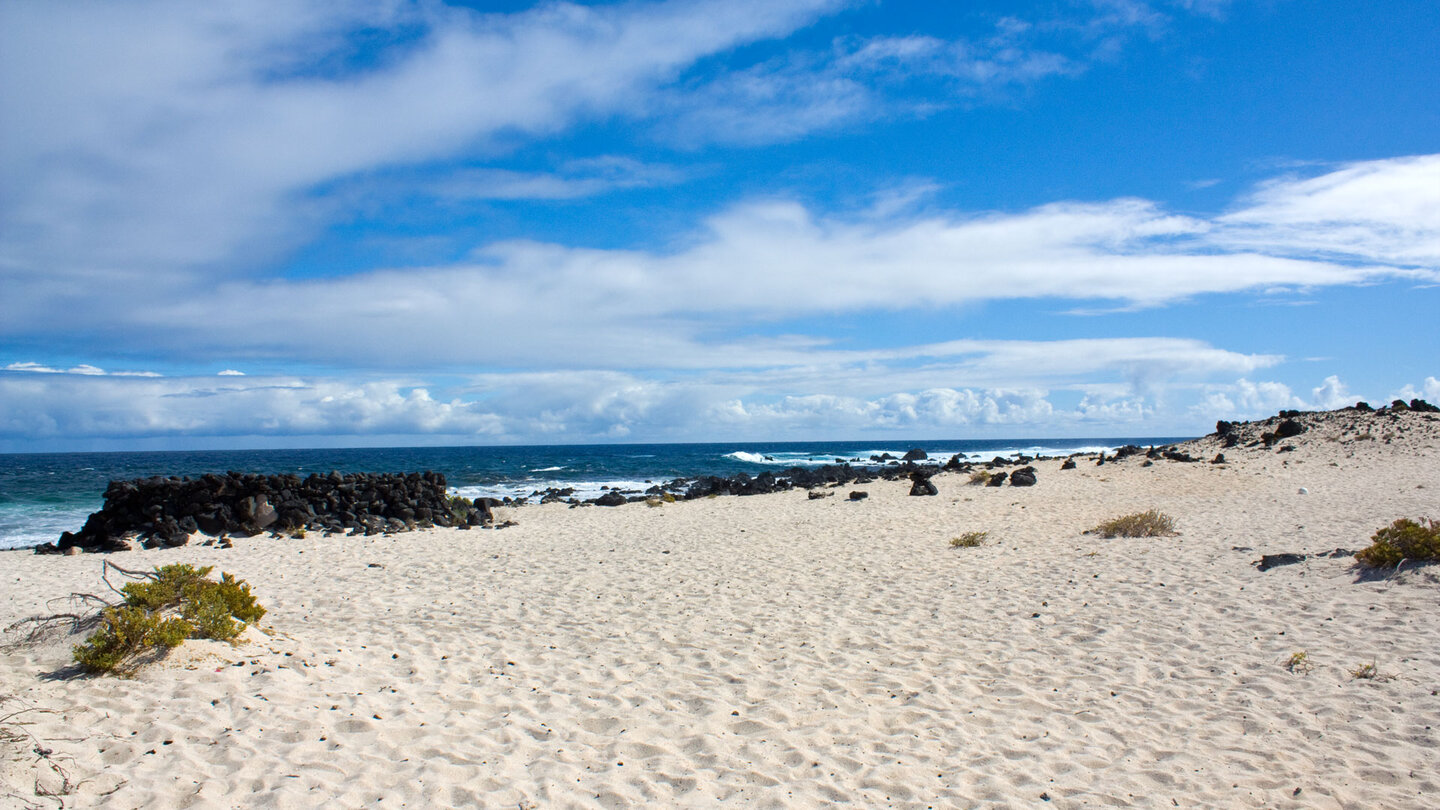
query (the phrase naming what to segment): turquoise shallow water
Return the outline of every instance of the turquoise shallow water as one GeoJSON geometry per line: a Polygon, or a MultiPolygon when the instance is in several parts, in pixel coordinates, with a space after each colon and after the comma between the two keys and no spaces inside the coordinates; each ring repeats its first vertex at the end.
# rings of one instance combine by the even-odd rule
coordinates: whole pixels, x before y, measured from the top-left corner
{"type": "Polygon", "coordinates": [[[104,490],[110,481],[159,475],[191,476],[232,471],[260,473],[389,472],[439,471],[445,474],[452,489],[465,496],[522,496],[552,486],[575,487],[580,498],[597,497],[602,486],[639,488],[680,477],[748,473],[857,460],[884,453],[900,456],[917,446],[942,461],[958,453],[985,461],[996,455],[1058,455],[1107,449],[1126,444],[1148,445],[1175,442],[1177,438],[1133,438],[1061,439],[939,440],[783,443],[658,444],[555,446],[277,450],[32,454],[0,454],[0,548],[28,547],[56,540],[61,532],[79,530],[88,515],[102,506],[104,490]]]}

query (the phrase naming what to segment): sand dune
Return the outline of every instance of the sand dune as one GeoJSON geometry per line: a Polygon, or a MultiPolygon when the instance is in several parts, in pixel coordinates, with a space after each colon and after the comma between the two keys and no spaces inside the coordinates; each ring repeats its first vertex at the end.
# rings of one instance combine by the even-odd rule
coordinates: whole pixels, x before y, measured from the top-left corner
{"type": "MultiPolygon", "coordinates": [[[[1440,569],[1412,566],[1392,578],[1363,574],[1348,557],[1320,554],[1365,546],[1374,530],[1399,517],[1440,516],[1440,422],[1420,413],[1390,419],[1328,420],[1292,442],[1294,449],[1231,447],[1226,464],[1126,461],[1062,471],[1058,460],[1037,462],[1037,487],[970,487],[963,475],[937,475],[938,497],[908,497],[909,482],[873,482],[866,501],[808,500],[804,492],[618,508],[535,506],[510,511],[519,525],[499,531],[430,530],[385,538],[237,539],[233,549],[197,546],[113,555],[130,568],[182,562],[213,565],[250,581],[271,613],[242,646],[192,643],[132,678],[65,678],[72,639],[14,649],[0,657],[0,716],[20,709],[0,775],[0,806],[56,806],[35,791],[67,787],[66,807],[442,807],[809,806],[842,801],[862,806],[1429,807],[1440,793],[1434,754],[1440,746],[1440,569]],[[1176,519],[1178,537],[1106,539],[1083,531],[1110,517],[1154,507],[1176,519]],[[1301,563],[1259,572],[1253,561],[1280,551],[1310,555],[1301,563]],[[990,532],[984,547],[952,549],[948,540],[969,529],[990,532]],[[1312,669],[1292,672],[1286,661],[1303,650],[1312,669]],[[1350,672],[1373,662],[1382,678],[1355,679],[1350,672]]],[[[47,611],[47,599],[100,588],[100,556],[51,557],[5,552],[0,623],[47,611]]],[[[1220,449],[1212,437],[1188,448],[1207,459],[1220,449]]]]}

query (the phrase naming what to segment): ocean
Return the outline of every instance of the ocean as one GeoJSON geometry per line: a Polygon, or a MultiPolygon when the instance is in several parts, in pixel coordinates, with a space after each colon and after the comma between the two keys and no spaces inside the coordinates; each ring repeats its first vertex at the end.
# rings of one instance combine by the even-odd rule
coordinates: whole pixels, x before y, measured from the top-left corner
{"type": "Polygon", "coordinates": [[[1056,455],[1107,450],[1126,444],[1169,444],[1183,439],[1161,438],[946,440],[697,444],[635,444],[481,447],[0,454],[0,549],[25,548],[56,540],[62,531],[78,531],[89,515],[103,506],[103,493],[110,481],[155,476],[187,476],[234,471],[252,473],[400,472],[437,471],[444,474],[453,492],[468,497],[522,497],[550,487],[573,487],[580,499],[599,497],[603,487],[643,490],[653,483],[704,475],[726,476],[847,461],[868,464],[870,457],[886,454],[898,457],[917,447],[942,462],[959,453],[970,460],[988,460],[995,456],[1056,455]]]}

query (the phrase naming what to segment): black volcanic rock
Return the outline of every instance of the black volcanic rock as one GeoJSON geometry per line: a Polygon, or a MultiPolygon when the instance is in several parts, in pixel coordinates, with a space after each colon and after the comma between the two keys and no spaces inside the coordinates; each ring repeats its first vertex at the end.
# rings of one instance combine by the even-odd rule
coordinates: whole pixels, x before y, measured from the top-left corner
{"type": "Polygon", "coordinates": [[[593,501],[596,505],[605,506],[620,506],[627,503],[626,497],[617,491],[613,490],[605,493],[593,501]]]}
{"type": "Polygon", "coordinates": [[[313,474],[303,479],[295,475],[208,474],[195,478],[165,477],[112,481],[106,489],[103,509],[90,515],[80,532],[62,534],[54,549],[79,548],[98,552],[129,547],[129,538],[137,538],[142,545],[171,547],[186,544],[191,534],[254,536],[264,531],[285,532],[306,529],[370,534],[425,526],[478,525],[488,521],[489,508],[451,506],[444,476],[433,472],[401,474],[313,474]]]}
{"type": "Polygon", "coordinates": [[[932,481],[930,476],[920,472],[915,472],[910,475],[912,485],[908,495],[915,496],[935,496],[940,493],[932,481]]]}
{"type": "Polygon", "coordinates": [[[1035,468],[1027,466],[1010,473],[1009,478],[1011,486],[1027,487],[1035,485],[1037,481],[1035,468]]]}
{"type": "Polygon", "coordinates": [[[1277,425],[1275,432],[1276,438],[1288,438],[1302,434],[1306,431],[1305,426],[1301,424],[1293,418],[1288,418],[1277,425]]]}
{"type": "Polygon", "coordinates": [[[905,453],[901,460],[904,461],[913,461],[928,460],[928,454],[923,449],[915,448],[905,453]]]}

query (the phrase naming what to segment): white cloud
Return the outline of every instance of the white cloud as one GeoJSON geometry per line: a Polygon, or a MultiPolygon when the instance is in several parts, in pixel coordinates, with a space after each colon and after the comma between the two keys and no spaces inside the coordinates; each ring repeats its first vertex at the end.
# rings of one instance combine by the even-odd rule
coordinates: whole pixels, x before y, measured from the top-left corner
{"type": "Polygon", "coordinates": [[[236,370],[230,369],[219,371],[217,376],[245,376],[244,372],[236,370]]]}
{"type": "Polygon", "coordinates": [[[697,59],[755,40],[787,34],[835,5],[835,0],[638,3],[591,7],[555,3],[512,14],[485,14],[439,4],[336,2],[181,3],[155,0],[118,5],[21,2],[0,4],[0,91],[7,108],[0,120],[0,231],[6,232],[0,271],[25,280],[61,274],[109,289],[140,287],[265,262],[312,232],[329,215],[308,190],[362,172],[467,154],[495,154],[500,137],[543,136],[587,118],[636,113],[635,104],[697,59]],[[397,41],[364,66],[346,67],[352,36],[366,28],[387,33],[397,41]]]}
{"type": "Polygon", "coordinates": [[[1387,263],[1433,269],[1440,265],[1440,154],[1351,163],[1314,178],[1281,178],[1262,185],[1239,209],[1217,219],[1216,244],[1232,249],[1252,249],[1304,257],[1333,256],[1355,261],[1387,263]]]}
{"type": "Polygon", "coordinates": [[[1311,404],[1315,409],[1331,410],[1352,405],[1357,401],[1337,375],[1331,375],[1325,379],[1321,385],[1312,390],[1311,404]]]}
{"type": "Polygon", "coordinates": [[[1392,399],[1403,399],[1407,401],[1417,398],[1423,399],[1433,404],[1440,405],[1440,380],[1432,376],[1426,378],[1422,384],[1418,386],[1408,384],[1393,395],[1392,399]]]}
{"type": "Polygon", "coordinates": [[[182,377],[142,379],[69,373],[0,373],[0,400],[8,405],[0,422],[0,442],[122,437],[441,435],[485,443],[589,441],[604,437],[664,440],[938,434],[989,427],[1052,435],[1079,428],[1091,432],[1115,425],[1151,424],[1156,413],[1145,397],[1241,370],[1269,366],[1279,358],[1233,354],[1192,340],[1128,339],[1042,342],[971,341],[880,352],[845,352],[807,357],[809,364],[765,369],[726,369],[669,376],[578,370],[474,374],[458,385],[417,378],[362,380],[328,377],[182,377]],[[1056,406],[1051,394],[1082,390],[1087,393],[1077,408],[1056,406]]]}
{"type": "Polygon", "coordinates": [[[4,371],[12,371],[49,374],[67,374],[89,376],[155,377],[162,376],[156,372],[144,371],[122,371],[110,372],[89,364],[82,364],[66,369],[56,368],[33,362],[13,362],[4,367],[4,371]]]}

